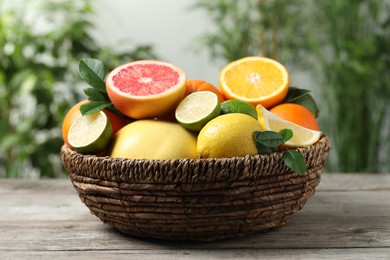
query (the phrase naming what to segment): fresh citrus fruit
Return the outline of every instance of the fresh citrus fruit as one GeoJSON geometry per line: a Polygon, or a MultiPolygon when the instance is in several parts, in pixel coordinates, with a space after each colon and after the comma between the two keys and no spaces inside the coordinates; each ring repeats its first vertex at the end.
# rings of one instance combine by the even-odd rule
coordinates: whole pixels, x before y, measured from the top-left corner
{"type": "Polygon", "coordinates": [[[70,109],[65,116],[63,120],[62,127],[62,135],[64,142],[67,147],[71,148],[71,146],[68,141],[68,133],[71,126],[77,118],[81,115],[80,111],[80,107],[84,104],[88,103],[90,101],[86,100],[84,100],[77,103],[77,104],[70,108],[70,109]]]}
{"type": "Polygon", "coordinates": [[[71,146],[75,151],[86,154],[96,154],[102,151],[107,147],[111,140],[112,134],[112,129],[111,124],[106,114],[102,111],[91,115],[84,116],[80,115],[73,123],[69,130],[68,137],[68,141],[71,146]]]}
{"type": "Polygon", "coordinates": [[[264,107],[269,108],[283,101],[288,91],[289,83],[289,76],[288,72],[284,66],[275,60],[263,57],[252,56],[254,57],[246,57],[230,63],[222,69],[219,75],[219,82],[222,94],[228,99],[236,99],[248,102],[255,106],[261,103],[264,107]]]}
{"type": "Polygon", "coordinates": [[[319,131],[320,130],[318,124],[314,115],[307,108],[303,106],[298,104],[289,103],[285,103],[273,107],[269,111],[278,116],[288,121],[292,122],[296,124],[310,129],[319,131]]]}
{"type": "MultiPolygon", "coordinates": [[[[68,141],[68,133],[71,126],[77,118],[81,115],[80,110],[81,106],[90,102],[89,100],[83,100],[78,103],[71,108],[67,113],[63,120],[62,127],[62,136],[65,144],[68,148],[72,148],[71,147],[68,141]]],[[[103,109],[103,111],[108,117],[110,121],[112,128],[112,133],[114,134],[121,128],[129,123],[129,119],[124,116],[110,111],[106,109],[103,109]]]]}
{"type": "Polygon", "coordinates": [[[186,82],[186,87],[185,96],[187,96],[192,93],[194,92],[203,91],[209,91],[213,92],[217,95],[220,102],[222,102],[226,99],[224,97],[219,90],[219,89],[210,83],[206,81],[198,79],[188,79],[186,82]]]}
{"type": "Polygon", "coordinates": [[[114,136],[120,129],[132,121],[128,118],[124,116],[108,110],[109,109],[103,109],[102,111],[106,114],[110,122],[112,127],[112,132],[114,136]]]}
{"type": "Polygon", "coordinates": [[[122,128],[115,136],[111,144],[109,151],[110,157],[137,159],[160,159],[197,158],[196,145],[196,138],[194,134],[184,128],[180,125],[181,124],[157,120],[138,120],[122,128]]]}
{"type": "Polygon", "coordinates": [[[111,101],[118,110],[124,114],[135,119],[152,118],[158,117],[166,113],[178,104],[183,97],[186,87],[186,76],[184,71],[178,67],[172,64],[160,61],[150,60],[141,60],[122,65],[116,68],[109,73],[106,80],[106,87],[108,95],[111,101]]]}
{"type": "Polygon", "coordinates": [[[310,145],[315,143],[318,141],[322,134],[320,131],[317,131],[306,128],[281,118],[272,113],[259,104],[256,108],[258,115],[258,119],[260,123],[265,129],[273,131],[278,132],[283,129],[291,129],[293,132],[293,137],[284,144],[288,147],[302,147],[310,145]]]}
{"type": "Polygon", "coordinates": [[[241,113],[249,115],[256,119],[257,119],[257,114],[256,109],[254,106],[247,102],[239,100],[228,100],[221,103],[221,114],[237,113],[241,113]]]}
{"type": "Polygon", "coordinates": [[[208,122],[212,119],[220,115],[220,103],[218,97],[215,93],[208,91],[198,91],[200,92],[195,92],[189,95],[182,100],[176,109],[175,114],[176,120],[185,128],[192,131],[200,131],[204,126],[208,122]]]}
{"type": "Polygon", "coordinates": [[[198,155],[203,158],[225,158],[259,154],[258,153],[254,137],[253,132],[258,131],[264,131],[264,129],[258,121],[249,115],[238,113],[232,113],[219,116],[211,120],[203,127],[198,136],[197,149],[198,155]]]}

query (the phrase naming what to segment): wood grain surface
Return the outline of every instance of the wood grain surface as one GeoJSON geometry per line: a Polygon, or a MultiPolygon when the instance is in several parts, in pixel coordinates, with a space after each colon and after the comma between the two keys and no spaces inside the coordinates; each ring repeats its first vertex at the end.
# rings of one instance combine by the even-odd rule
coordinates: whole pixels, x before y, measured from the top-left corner
{"type": "Polygon", "coordinates": [[[88,208],[82,204],[69,180],[0,180],[0,259],[179,259],[390,259],[390,174],[323,174],[315,195],[311,197],[303,209],[299,212],[284,226],[265,233],[234,239],[215,242],[175,242],[134,238],[122,234],[90,214],[88,208]]]}

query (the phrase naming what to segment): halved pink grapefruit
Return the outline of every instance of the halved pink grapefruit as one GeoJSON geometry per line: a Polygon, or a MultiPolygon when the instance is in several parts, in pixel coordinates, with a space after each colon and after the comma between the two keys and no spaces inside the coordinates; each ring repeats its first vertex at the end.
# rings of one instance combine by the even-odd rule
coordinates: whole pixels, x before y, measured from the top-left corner
{"type": "Polygon", "coordinates": [[[128,63],[120,66],[111,71],[108,75],[106,81],[106,87],[108,95],[111,101],[118,110],[124,114],[135,119],[154,118],[159,117],[170,111],[180,102],[184,95],[186,88],[186,76],[184,71],[180,68],[172,64],[165,62],[153,60],[141,60],[128,63]]]}

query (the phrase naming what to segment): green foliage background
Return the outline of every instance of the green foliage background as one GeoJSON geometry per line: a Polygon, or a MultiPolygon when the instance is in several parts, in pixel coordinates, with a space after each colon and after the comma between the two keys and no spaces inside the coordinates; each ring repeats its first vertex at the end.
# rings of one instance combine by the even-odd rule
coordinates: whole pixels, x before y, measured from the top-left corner
{"type": "Polygon", "coordinates": [[[331,138],[332,149],[327,168],[331,172],[390,172],[390,164],[387,157],[390,151],[390,49],[390,2],[385,0],[357,0],[353,1],[337,0],[322,1],[300,0],[295,1],[283,0],[252,0],[246,1],[224,0],[198,0],[194,7],[205,12],[213,25],[209,31],[199,39],[199,49],[208,51],[213,61],[220,60],[227,62],[246,56],[261,55],[274,58],[286,65],[293,79],[296,72],[305,71],[312,79],[307,86],[297,86],[314,90],[320,105],[320,127],[331,138]]]}
{"type": "MultiPolygon", "coordinates": [[[[293,1],[287,0],[199,0],[189,7],[204,11],[211,24],[208,31],[197,40],[199,50],[208,52],[212,62],[229,62],[248,55],[262,55],[277,59],[287,66],[294,81],[294,73],[303,73],[309,77],[308,85],[298,87],[312,89],[320,106],[320,124],[323,131],[330,137],[332,149],[326,170],[332,172],[390,172],[390,163],[387,156],[390,151],[390,2],[386,0],[357,0],[353,1],[337,0],[322,1],[302,0],[293,1]]],[[[58,155],[62,143],[60,126],[66,111],[74,104],[86,96],[80,91],[85,87],[77,71],[78,61],[85,56],[101,59],[110,69],[127,60],[157,58],[151,45],[140,45],[121,51],[98,45],[92,36],[94,13],[93,5],[87,0],[41,0],[37,1],[1,0],[0,8],[0,177],[65,177],[58,155]]]]}
{"type": "Polygon", "coordinates": [[[0,4],[0,142],[0,177],[23,177],[27,178],[46,177],[61,177],[65,176],[59,160],[59,150],[63,143],[61,135],[61,122],[67,110],[78,101],[86,98],[81,91],[84,87],[78,74],[78,61],[83,57],[94,57],[103,61],[110,68],[129,60],[151,58],[156,58],[151,46],[147,45],[136,46],[132,49],[119,52],[103,46],[98,46],[92,37],[94,10],[89,0],[38,1],[2,0],[0,4]]]}

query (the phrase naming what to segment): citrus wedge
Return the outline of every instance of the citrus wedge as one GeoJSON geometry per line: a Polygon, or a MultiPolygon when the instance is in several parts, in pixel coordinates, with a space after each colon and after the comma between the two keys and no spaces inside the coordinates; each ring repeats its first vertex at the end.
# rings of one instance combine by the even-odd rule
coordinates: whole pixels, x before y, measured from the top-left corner
{"type": "Polygon", "coordinates": [[[293,132],[293,137],[284,144],[288,147],[294,147],[294,148],[307,146],[316,143],[322,135],[322,131],[317,131],[306,128],[283,119],[273,114],[261,105],[258,105],[256,108],[258,115],[258,120],[265,129],[273,131],[278,132],[283,129],[291,129],[293,132]]]}
{"type": "Polygon", "coordinates": [[[255,106],[260,104],[267,108],[269,108],[283,101],[287,93],[289,85],[289,74],[285,67],[275,60],[263,57],[252,56],[243,58],[230,63],[222,69],[219,75],[219,82],[222,94],[228,99],[236,99],[248,102],[255,106]]]}
{"type": "Polygon", "coordinates": [[[271,108],[269,111],[274,114],[286,120],[301,126],[314,130],[320,130],[320,129],[315,117],[309,109],[302,105],[291,103],[282,103],[271,108]]]}
{"type": "Polygon", "coordinates": [[[214,92],[208,91],[201,91],[197,92],[194,92],[183,99],[180,103],[176,109],[175,114],[176,120],[185,128],[192,131],[200,131],[204,126],[208,122],[212,119],[220,115],[220,104],[218,96],[214,92]]]}
{"type": "Polygon", "coordinates": [[[112,127],[110,122],[106,114],[102,111],[91,115],[84,116],[80,115],[74,122],[70,128],[68,134],[68,141],[72,148],[76,151],[80,153],[87,154],[96,154],[103,150],[107,147],[111,140],[112,134],[112,127]]]}
{"type": "Polygon", "coordinates": [[[122,65],[116,68],[109,73],[106,79],[106,85],[107,93],[111,101],[118,110],[124,114],[135,119],[152,118],[159,117],[171,110],[178,104],[183,97],[186,90],[186,76],[184,71],[175,65],[166,62],[151,60],[141,60],[122,65]]]}

